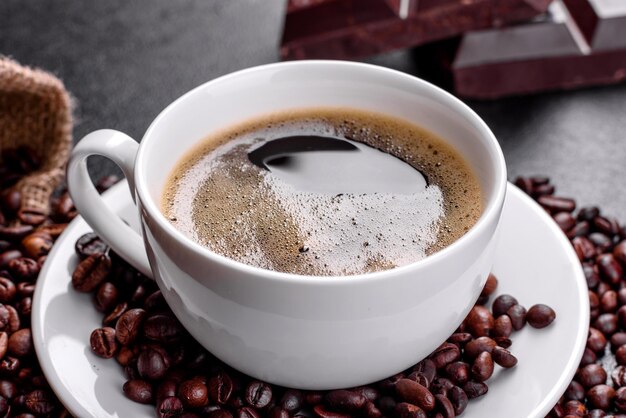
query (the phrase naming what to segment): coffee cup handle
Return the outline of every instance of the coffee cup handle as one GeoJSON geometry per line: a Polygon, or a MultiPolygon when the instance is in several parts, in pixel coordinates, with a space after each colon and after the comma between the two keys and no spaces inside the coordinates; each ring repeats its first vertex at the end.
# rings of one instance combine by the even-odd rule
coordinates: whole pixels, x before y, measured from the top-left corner
{"type": "Polygon", "coordinates": [[[114,250],[134,267],[149,278],[152,274],[142,237],[129,226],[107,206],[97,191],[92,182],[87,169],[87,158],[93,155],[103,156],[111,160],[121,168],[127,180],[133,200],[135,202],[134,165],[139,144],[127,135],[115,130],[103,129],[91,133],[84,137],[74,148],[71,154],[67,170],[67,177],[69,192],[74,203],[80,214],[99,236],[114,250]]]}

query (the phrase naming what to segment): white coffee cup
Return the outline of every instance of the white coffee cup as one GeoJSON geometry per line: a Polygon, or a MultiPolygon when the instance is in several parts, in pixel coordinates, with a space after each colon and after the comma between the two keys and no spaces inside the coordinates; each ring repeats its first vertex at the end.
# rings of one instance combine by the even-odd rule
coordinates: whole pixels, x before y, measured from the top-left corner
{"type": "Polygon", "coordinates": [[[478,298],[494,260],[495,238],[505,196],[506,170],[502,152],[492,132],[471,109],[446,92],[413,76],[373,65],[335,61],[297,61],[255,67],[215,79],[187,93],[163,110],[146,131],[140,145],[123,133],[104,129],[85,136],[74,149],[67,169],[70,193],[81,215],[113,249],[144,274],[154,277],[169,306],[188,331],[206,348],[229,365],[251,376],[284,386],[308,389],[329,389],[369,383],[402,371],[427,356],[456,329],[478,298]],[[170,224],[159,209],[167,176],[187,150],[211,133],[262,114],[291,109],[328,106],[366,109],[403,118],[436,133],[462,153],[477,175],[484,195],[484,211],[473,228],[450,246],[413,264],[381,272],[344,277],[316,277],[281,273],[250,266],[219,255],[187,238],[170,224]],[[86,163],[90,155],[104,155],[119,165],[126,176],[141,218],[143,238],[134,232],[107,208],[90,181],[86,163]]]}

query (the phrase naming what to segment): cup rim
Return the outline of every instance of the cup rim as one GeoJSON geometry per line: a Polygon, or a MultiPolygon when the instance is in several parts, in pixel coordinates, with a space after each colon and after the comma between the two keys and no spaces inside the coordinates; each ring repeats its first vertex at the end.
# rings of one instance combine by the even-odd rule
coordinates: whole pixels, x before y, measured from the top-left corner
{"type": "Polygon", "coordinates": [[[499,217],[504,203],[507,182],[505,161],[500,145],[489,127],[470,107],[448,92],[418,77],[392,69],[371,64],[347,61],[331,60],[301,60],[295,61],[274,63],[251,67],[230,73],[201,84],[173,101],[155,118],[146,131],[141,141],[135,161],[134,177],[136,194],[141,203],[141,208],[147,212],[151,219],[183,248],[211,261],[219,263],[243,273],[270,280],[291,283],[318,283],[342,285],[383,280],[440,262],[452,253],[460,251],[471,243],[495,218],[499,217]],[[404,79],[434,93],[437,101],[456,113],[463,115],[475,122],[475,128],[495,153],[495,165],[496,176],[493,187],[494,192],[476,223],[461,237],[446,247],[422,259],[403,266],[381,271],[341,276],[336,275],[330,276],[303,275],[270,270],[246,264],[219,254],[195,242],[173,226],[166,218],[148,192],[147,180],[143,172],[145,153],[152,134],[173,109],[192,96],[212,85],[222,83],[255,72],[270,70],[277,67],[306,67],[309,66],[324,66],[351,67],[357,70],[386,73],[391,76],[404,79]]]}

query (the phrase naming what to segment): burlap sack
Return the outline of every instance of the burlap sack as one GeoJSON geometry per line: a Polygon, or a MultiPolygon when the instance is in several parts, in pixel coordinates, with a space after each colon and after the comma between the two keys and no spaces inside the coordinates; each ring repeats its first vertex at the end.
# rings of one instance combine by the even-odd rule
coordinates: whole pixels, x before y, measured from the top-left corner
{"type": "Polygon", "coordinates": [[[47,72],[22,66],[10,59],[0,56],[0,149],[12,149],[27,145],[36,153],[42,163],[38,170],[21,179],[15,186],[21,193],[22,198],[18,217],[25,222],[29,215],[47,215],[49,211],[49,197],[64,176],[66,164],[71,146],[72,123],[71,104],[69,96],[60,80],[47,72]]]}

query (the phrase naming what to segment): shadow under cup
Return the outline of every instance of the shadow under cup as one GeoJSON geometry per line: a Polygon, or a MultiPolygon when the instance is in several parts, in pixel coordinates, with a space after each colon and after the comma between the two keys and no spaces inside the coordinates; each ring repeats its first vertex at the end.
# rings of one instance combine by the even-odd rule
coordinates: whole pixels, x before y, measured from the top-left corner
{"type": "Polygon", "coordinates": [[[143,138],[135,165],[135,181],[147,252],[154,275],[169,305],[190,333],[217,357],[243,372],[276,384],[307,389],[327,389],[360,385],[384,378],[408,367],[425,357],[455,330],[478,297],[493,262],[494,239],[503,203],[506,184],[506,171],[501,151],[492,133],[477,115],[455,98],[430,84],[400,72],[364,64],[329,61],[300,61],[252,68],[217,79],[193,90],[169,106],[153,123],[143,138]],[[213,253],[186,238],[169,223],[160,212],[160,203],[168,175],[187,150],[211,133],[263,114],[312,107],[350,107],[382,113],[408,120],[438,135],[460,152],[473,169],[480,183],[484,199],[484,211],[476,225],[464,236],[443,250],[413,264],[386,271],[346,277],[308,277],[274,272],[242,264],[213,253]]]}

